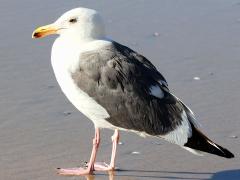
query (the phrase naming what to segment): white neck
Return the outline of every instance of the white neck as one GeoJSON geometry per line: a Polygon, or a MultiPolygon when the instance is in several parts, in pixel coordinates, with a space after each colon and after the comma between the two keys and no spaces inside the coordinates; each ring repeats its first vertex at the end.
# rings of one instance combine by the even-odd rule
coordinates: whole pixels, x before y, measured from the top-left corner
{"type": "Polygon", "coordinates": [[[78,63],[80,56],[80,54],[87,51],[91,51],[102,47],[111,44],[111,40],[106,39],[108,38],[100,39],[80,39],[82,38],[76,39],[71,38],[67,37],[61,36],[56,39],[52,48],[52,62],[53,66],[62,66],[62,68],[74,71],[74,66],[75,68],[78,63]]]}

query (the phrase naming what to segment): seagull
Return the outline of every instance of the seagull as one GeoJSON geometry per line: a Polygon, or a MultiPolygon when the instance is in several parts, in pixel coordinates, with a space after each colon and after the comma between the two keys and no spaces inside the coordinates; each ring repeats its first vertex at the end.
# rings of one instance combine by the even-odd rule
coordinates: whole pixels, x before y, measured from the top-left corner
{"type": "Polygon", "coordinates": [[[95,131],[90,159],[85,167],[69,168],[58,168],[58,173],[62,175],[82,175],[93,174],[94,171],[107,171],[116,170],[115,160],[120,130],[132,132],[136,133],[142,136],[150,136],[160,138],[175,144],[197,155],[202,155],[202,151],[227,158],[233,158],[234,156],[231,152],[215,143],[211,140],[199,130],[199,126],[192,111],[178,98],[170,91],[167,81],[152,63],[145,57],[133,50],[115,41],[108,38],[105,33],[105,28],[103,20],[98,12],[91,9],[80,7],[71,10],[65,13],[53,23],[48,25],[37,28],[32,35],[33,38],[41,38],[53,34],[59,34],[52,47],[51,60],[54,73],[62,91],[73,105],[88,118],[94,123],[95,131]],[[100,130],[104,128],[115,130],[112,139],[112,153],[110,163],[100,162],[95,162],[96,157],[100,142],[100,130]]]}

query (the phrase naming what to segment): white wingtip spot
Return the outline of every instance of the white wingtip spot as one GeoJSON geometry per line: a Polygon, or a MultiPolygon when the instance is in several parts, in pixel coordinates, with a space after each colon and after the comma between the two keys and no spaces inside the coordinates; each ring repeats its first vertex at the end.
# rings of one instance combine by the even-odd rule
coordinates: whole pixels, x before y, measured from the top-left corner
{"type": "Polygon", "coordinates": [[[209,143],[221,151],[222,151],[216,144],[208,140],[207,139],[208,143],[209,143]]]}

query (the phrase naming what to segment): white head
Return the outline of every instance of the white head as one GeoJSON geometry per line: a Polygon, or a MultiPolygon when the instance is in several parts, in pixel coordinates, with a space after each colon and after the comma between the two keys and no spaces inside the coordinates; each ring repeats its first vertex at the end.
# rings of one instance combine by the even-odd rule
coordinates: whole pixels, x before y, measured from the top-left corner
{"type": "Polygon", "coordinates": [[[102,19],[98,12],[94,10],[80,7],[82,8],[76,8],[69,11],[65,13],[58,19],[53,23],[49,25],[43,26],[36,29],[33,33],[32,37],[35,38],[39,38],[44,37],[51,34],[59,34],[61,37],[66,38],[70,40],[77,40],[82,41],[94,39],[100,39],[104,37],[105,35],[104,24],[102,19]]]}

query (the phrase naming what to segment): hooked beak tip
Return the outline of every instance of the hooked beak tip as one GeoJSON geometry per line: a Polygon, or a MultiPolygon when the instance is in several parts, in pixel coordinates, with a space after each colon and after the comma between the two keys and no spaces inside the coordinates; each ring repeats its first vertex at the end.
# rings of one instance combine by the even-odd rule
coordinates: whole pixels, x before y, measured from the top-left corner
{"type": "Polygon", "coordinates": [[[44,37],[52,34],[56,34],[58,30],[54,24],[50,24],[50,25],[43,26],[36,29],[32,34],[32,38],[35,39],[44,37]]]}

